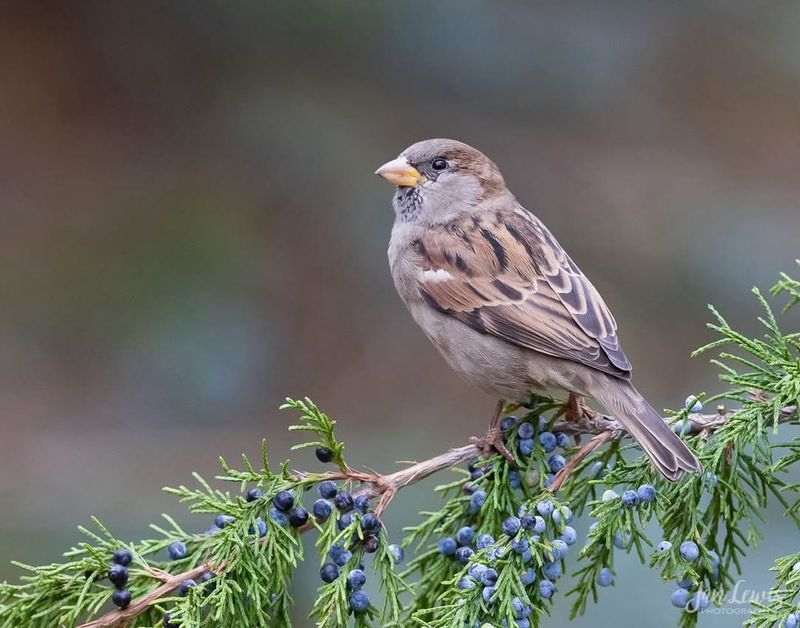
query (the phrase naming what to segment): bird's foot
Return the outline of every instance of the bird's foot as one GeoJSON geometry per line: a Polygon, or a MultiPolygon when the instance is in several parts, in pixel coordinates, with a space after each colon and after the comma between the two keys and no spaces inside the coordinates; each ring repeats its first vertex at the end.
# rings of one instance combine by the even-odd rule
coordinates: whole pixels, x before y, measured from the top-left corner
{"type": "Polygon", "coordinates": [[[516,461],[503,440],[502,433],[499,426],[491,425],[486,434],[483,438],[475,437],[470,437],[470,443],[481,449],[485,456],[491,455],[493,450],[501,454],[508,462],[511,467],[516,467],[516,461]]]}
{"type": "Polygon", "coordinates": [[[497,404],[493,416],[486,434],[483,438],[474,437],[470,438],[470,443],[481,449],[484,455],[487,456],[494,450],[501,454],[508,462],[510,466],[515,467],[516,461],[503,440],[501,425],[501,417],[504,407],[505,402],[501,399],[497,404]]]}

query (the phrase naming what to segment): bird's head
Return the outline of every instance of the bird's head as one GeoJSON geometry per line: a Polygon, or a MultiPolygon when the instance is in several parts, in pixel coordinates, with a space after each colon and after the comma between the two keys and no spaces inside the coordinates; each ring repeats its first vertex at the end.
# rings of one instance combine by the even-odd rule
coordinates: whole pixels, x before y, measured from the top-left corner
{"type": "Polygon", "coordinates": [[[447,139],[430,139],[415,143],[402,151],[398,157],[381,166],[375,173],[398,187],[392,201],[398,218],[401,222],[418,222],[433,224],[446,222],[470,210],[485,200],[508,194],[503,177],[495,164],[480,151],[459,141],[447,139]]]}

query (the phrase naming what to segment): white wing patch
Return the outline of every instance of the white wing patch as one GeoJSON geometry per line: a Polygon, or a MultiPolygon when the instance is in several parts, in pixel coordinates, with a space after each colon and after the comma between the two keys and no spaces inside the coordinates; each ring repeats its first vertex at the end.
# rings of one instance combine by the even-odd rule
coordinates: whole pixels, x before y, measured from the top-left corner
{"type": "Polygon", "coordinates": [[[440,268],[441,269],[428,269],[421,272],[421,281],[427,283],[438,283],[448,281],[455,278],[450,273],[445,270],[440,268]]]}

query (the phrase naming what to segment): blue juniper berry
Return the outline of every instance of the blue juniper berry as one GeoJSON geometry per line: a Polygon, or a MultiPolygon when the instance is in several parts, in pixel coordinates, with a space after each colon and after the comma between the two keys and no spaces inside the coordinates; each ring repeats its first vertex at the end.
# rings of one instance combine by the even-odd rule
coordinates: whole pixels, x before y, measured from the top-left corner
{"type": "Polygon", "coordinates": [[[351,590],[357,590],[361,588],[366,582],[366,576],[363,570],[359,569],[354,569],[349,572],[347,579],[347,584],[351,590]]]}
{"type": "Polygon", "coordinates": [[[478,490],[471,495],[470,502],[469,510],[471,514],[476,514],[480,510],[484,503],[486,499],[486,494],[483,490],[478,490]]]}
{"type": "Polygon", "coordinates": [[[469,561],[469,559],[474,555],[474,551],[470,547],[464,546],[458,548],[455,553],[455,557],[461,564],[466,565],[469,561]]]}
{"type": "Polygon", "coordinates": [[[259,499],[263,498],[263,493],[260,488],[256,487],[252,487],[247,490],[245,494],[245,498],[247,502],[253,502],[259,499]]]}
{"type": "Polygon", "coordinates": [[[326,520],[330,516],[332,512],[332,508],[331,504],[327,500],[320,498],[314,502],[312,507],[312,511],[315,517],[319,520],[326,520]]]}
{"type": "Polygon", "coordinates": [[[292,492],[287,490],[282,490],[273,497],[273,504],[279,511],[286,512],[290,510],[294,504],[294,496],[292,492]]]}
{"type": "Polygon", "coordinates": [[[187,550],[185,544],[181,541],[173,541],[168,545],[167,550],[169,557],[173,560],[178,560],[184,558],[187,554],[187,550]]]}
{"type": "Polygon", "coordinates": [[[440,540],[439,541],[437,546],[440,553],[444,555],[454,555],[457,549],[457,545],[456,540],[451,537],[445,537],[440,540]]]}
{"type": "Polygon", "coordinates": [[[112,561],[113,563],[127,567],[132,563],[133,557],[130,551],[123,548],[115,551],[112,557],[112,561]]]}
{"type": "Polygon", "coordinates": [[[532,455],[534,448],[535,444],[533,438],[529,439],[521,439],[517,441],[517,449],[521,455],[527,457],[532,455]]]}
{"type": "Polygon", "coordinates": [[[357,495],[353,500],[354,509],[363,514],[367,512],[369,508],[369,498],[365,495],[357,495]]]}
{"type": "Polygon", "coordinates": [[[693,580],[689,577],[684,577],[682,578],[678,578],[676,581],[677,586],[682,589],[690,590],[693,586],[693,580]]]}
{"type": "Polygon", "coordinates": [[[320,572],[320,577],[323,581],[327,583],[331,583],[339,577],[339,568],[336,564],[330,563],[326,563],[321,567],[320,572]]]}
{"type": "Polygon", "coordinates": [[[637,492],[633,490],[627,490],[622,493],[621,501],[623,506],[629,508],[635,507],[639,504],[640,500],[639,496],[637,492]]]}
{"type": "Polygon", "coordinates": [[[542,570],[544,577],[550,580],[554,580],[561,576],[562,572],[561,563],[559,562],[546,562],[543,567],[542,570]]]}
{"type": "Polygon", "coordinates": [[[112,602],[119,608],[123,610],[129,606],[132,599],[131,593],[125,589],[120,590],[115,590],[112,595],[112,602]]]}
{"type": "Polygon", "coordinates": [[[525,586],[531,585],[535,582],[536,578],[536,574],[534,568],[527,568],[520,577],[520,582],[525,586]]]}
{"type": "Polygon", "coordinates": [[[539,590],[540,596],[544,599],[548,599],[552,597],[555,591],[555,585],[550,581],[545,579],[539,582],[539,590]]]}
{"type": "Polygon", "coordinates": [[[613,584],[613,574],[611,570],[607,567],[603,567],[600,571],[597,577],[597,584],[602,587],[606,587],[613,584]]]}
{"type": "Polygon", "coordinates": [[[516,424],[517,418],[513,416],[507,416],[502,419],[500,426],[502,431],[507,432],[513,428],[516,424]]]}
{"type": "Polygon", "coordinates": [[[285,513],[279,510],[273,506],[270,508],[269,513],[270,519],[279,525],[284,526],[288,523],[288,519],[285,513]]]}
{"type": "Polygon", "coordinates": [[[487,567],[485,565],[476,562],[471,564],[468,569],[467,574],[473,579],[477,581],[481,579],[482,574],[486,571],[487,567]]]}
{"type": "Polygon", "coordinates": [[[554,474],[562,470],[566,465],[566,460],[562,455],[558,454],[552,454],[548,459],[548,465],[550,469],[554,474]]]}
{"type": "Polygon", "coordinates": [[[377,536],[373,535],[368,535],[362,542],[362,548],[364,552],[368,553],[372,553],[376,552],[380,545],[380,542],[377,536]]]}
{"type": "Polygon", "coordinates": [[[337,521],[337,529],[342,531],[349,527],[354,522],[355,518],[352,512],[348,512],[341,515],[337,521]]]}
{"type": "Polygon", "coordinates": [[[380,529],[381,525],[380,521],[377,516],[373,513],[368,513],[363,515],[361,519],[361,527],[363,531],[368,532],[374,532],[380,529]]]}
{"type": "Polygon", "coordinates": [[[539,434],[539,442],[545,452],[546,453],[550,453],[555,449],[557,445],[557,441],[555,436],[550,432],[543,432],[539,434]]]}
{"type": "Polygon", "coordinates": [[[331,499],[335,497],[338,492],[338,488],[335,482],[327,480],[320,483],[317,488],[319,494],[321,498],[327,499],[331,499]]]}
{"type": "Polygon", "coordinates": [[[688,603],[690,595],[689,591],[683,588],[679,588],[671,594],[671,603],[676,607],[685,609],[688,603]]]}
{"type": "Polygon", "coordinates": [[[538,503],[536,507],[539,514],[545,517],[549,516],[553,513],[554,507],[553,503],[548,500],[543,500],[538,503]]]}
{"type": "Polygon", "coordinates": [[[639,499],[643,502],[651,502],[655,500],[656,494],[656,489],[651,485],[647,484],[643,484],[638,488],[637,492],[639,499]]]}
{"type": "Polygon", "coordinates": [[[221,529],[226,527],[235,523],[235,518],[229,515],[223,514],[218,514],[215,518],[214,522],[217,527],[221,529]]]}
{"type": "Polygon", "coordinates": [[[697,397],[691,395],[686,398],[685,407],[688,408],[691,413],[701,413],[703,410],[703,405],[697,397]]]}
{"type": "Polygon", "coordinates": [[[399,564],[403,562],[405,556],[404,549],[400,545],[394,544],[390,544],[387,548],[388,551],[392,556],[394,560],[395,564],[399,564]]]}
{"type": "Polygon", "coordinates": [[[570,526],[565,526],[564,530],[560,538],[569,546],[575,544],[577,540],[577,534],[574,528],[570,526]]]}
{"type": "Polygon", "coordinates": [[[365,611],[369,608],[370,603],[368,595],[362,590],[354,591],[349,599],[349,604],[352,610],[356,613],[361,613],[365,611]]]}
{"type": "Polygon", "coordinates": [[[497,581],[498,573],[495,569],[491,568],[487,568],[481,573],[480,578],[482,584],[486,586],[490,586],[494,585],[497,581]]]}
{"type": "Polygon", "coordinates": [[[535,430],[533,425],[529,422],[524,422],[519,425],[517,432],[520,439],[528,439],[533,438],[535,430]]]}
{"type": "Polygon", "coordinates": [[[560,525],[562,520],[562,512],[565,523],[570,523],[573,518],[573,514],[570,508],[566,506],[562,506],[561,509],[555,509],[552,514],[552,518],[555,523],[560,525]]]}
{"type": "Polygon", "coordinates": [[[294,508],[289,512],[288,517],[289,522],[292,527],[297,528],[301,527],[307,523],[309,518],[309,514],[307,510],[301,507],[296,507],[298,508],[294,508]]]}
{"type": "Polygon", "coordinates": [[[475,533],[473,529],[468,526],[464,526],[457,531],[456,536],[456,540],[458,544],[463,546],[471,544],[474,538],[475,533]]]}
{"type": "Polygon", "coordinates": [[[129,576],[127,567],[119,564],[114,564],[108,569],[107,576],[109,580],[116,588],[121,589],[126,585],[129,576]]]}
{"type": "Polygon", "coordinates": [[[474,580],[467,576],[463,576],[456,585],[459,590],[469,590],[474,588],[477,586],[474,580]]]}
{"type": "Polygon", "coordinates": [[[315,450],[315,454],[318,460],[323,463],[330,463],[333,459],[333,453],[331,450],[324,447],[317,447],[315,450]]]}
{"type": "Polygon", "coordinates": [[[691,562],[696,560],[699,556],[699,549],[696,543],[689,540],[682,543],[679,550],[682,558],[687,561],[691,562]]]}
{"type": "Polygon", "coordinates": [[[334,502],[338,510],[342,512],[347,512],[353,509],[354,502],[353,498],[349,492],[345,491],[342,491],[337,493],[334,499],[334,502]]]}
{"type": "Polygon", "coordinates": [[[521,527],[520,519],[512,516],[508,518],[503,522],[502,526],[503,532],[509,536],[513,537],[517,535],[521,527]]]}

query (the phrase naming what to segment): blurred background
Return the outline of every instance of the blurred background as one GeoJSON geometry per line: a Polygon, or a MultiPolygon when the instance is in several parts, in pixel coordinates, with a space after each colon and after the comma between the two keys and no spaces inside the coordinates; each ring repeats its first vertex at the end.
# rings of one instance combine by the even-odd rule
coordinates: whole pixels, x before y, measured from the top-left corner
{"type": "MultiPolygon", "coordinates": [[[[337,420],[352,462],[391,472],[394,460],[423,459],[482,432],[495,401],[461,383],[416,328],[393,290],[385,253],[392,221],[391,189],[371,173],[419,138],[455,137],[481,148],[499,164],[516,196],[543,219],[598,287],[615,313],[638,386],[657,407],[678,407],[689,392],[719,390],[713,367],[688,353],[708,340],[706,303],[714,303],[735,325],[754,333],[758,308],[748,289],[770,286],[780,270],[792,270],[800,232],[800,5],[794,3],[476,2],[140,2],[8,2],[0,10],[0,291],[0,497],[7,513],[0,520],[0,579],[18,577],[8,561],[50,562],[79,537],[74,527],[95,513],[119,535],[140,538],[161,512],[183,512],[160,487],[191,481],[191,471],[214,475],[217,455],[255,454],[264,435],[276,460],[287,456],[290,415],[276,411],[283,397],[309,395],[337,420]]],[[[574,625],[675,625],[668,597],[674,586],[632,560],[595,607],[574,625]]],[[[768,589],[772,559],[798,547],[780,540],[797,533],[776,508],[767,514],[767,541],[743,566],[747,589],[768,589]]],[[[431,480],[401,494],[386,521],[397,539],[417,509],[435,505],[431,480]]],[[[308,611],[318,579],[312,564],[294,579],[299,619],[308,611]]],[[[715,616],[707,626],[737,625],[742,617],[715,616]]],[[[561,600],[549,625],[563,624],[568,606],[561,600]]],[[[295,467],[317,467],[310,457],[298,456],[295,467]]]]}

